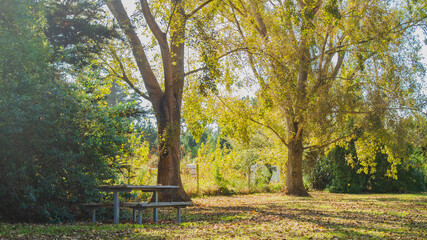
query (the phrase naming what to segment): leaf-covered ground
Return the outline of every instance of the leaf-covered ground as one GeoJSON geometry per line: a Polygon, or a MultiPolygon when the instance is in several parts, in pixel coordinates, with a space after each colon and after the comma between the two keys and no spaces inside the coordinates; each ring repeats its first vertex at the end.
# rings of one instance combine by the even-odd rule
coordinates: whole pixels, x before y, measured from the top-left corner
{"type": "MultiPolygon", "coordinates": [[[[66,225],[52,225],[0,224],[0,239],[234,239],[349,239],[371,239],[375,238],[402,239],[427,239],[427,194],[364,194],[360,195],[342,194],[334,194],[322,192],[311,192],[312,198],[302,198],[285,196],[280,194],[261,194],[230,196],[206,197],[193,199],[196,206],[183,210],[183,223],[179,224],[175,223],[175,210],[161,210],[160,221],[157,225],[147,220],[143,225],[127,223],[112,226],[111,222],[94,224],[88,223],[82,223],[66,225]]],[[[145,219],[150,219],[151,211],[147,211],[145,219]]]]}

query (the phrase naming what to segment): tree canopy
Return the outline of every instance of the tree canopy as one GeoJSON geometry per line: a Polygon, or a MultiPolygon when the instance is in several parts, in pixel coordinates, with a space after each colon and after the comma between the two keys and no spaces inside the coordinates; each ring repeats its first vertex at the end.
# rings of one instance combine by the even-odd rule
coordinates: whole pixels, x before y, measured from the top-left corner
{"type": "MultiPolygon", "coordinates": [[[[290,194],[305,195],[306,191],[302,181],[302,165],[303,153],[310,149],[323,148],[336,144],[345,144],[363,129],[363,135],[356,140],[356,147],[359,158],[366,170],[375,169],[374,156],[378,151],[387,152],[390,161],[398,164],[407,153],[400,143],[409,132],[400,131],[408,116],[421,117],[425,116],[426,98],[422,91],[425,69],[421,62],[420,49],[421,43],[414,33],[417,28],[426,28],[426,4],[415,1],[397,1],[392,4],[388,1],[314,1],[226,1],[221,12],[224,25],[222,37],[218,37],[218,49],[226,52],[244,48],[246,53],[223,61],[224,66],[249,67],[253,71],[245,77],[255,80],[256,94],[253,102],[249,98],[241,99],[226,91],[215,93],[220,99],[217,107],[224,110],[218,114],[220,124],[235,131],[243,139],[248,139],[254,128],[261,127],[279,139],[287,149],[287,190],[290,194]]],[[[227,83],[228,76],[226,71],[219,83],[227,83]]]]}

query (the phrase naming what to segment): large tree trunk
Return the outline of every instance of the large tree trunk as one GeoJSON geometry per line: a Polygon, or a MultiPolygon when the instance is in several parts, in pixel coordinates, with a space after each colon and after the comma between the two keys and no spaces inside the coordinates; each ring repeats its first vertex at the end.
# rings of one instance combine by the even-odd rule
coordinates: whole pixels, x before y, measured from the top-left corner
{"type": "Polygon", "coordinates": [[[180,150],[181,114],[179,104],[171,108],[166,106],[173,106],[175,105],[165,104],[166,99],[165,97],[160,107],[156,112],[159,141],[159,158],[157,180],[157,184],[179,186],[179,190],[164,191],[159,193],[159,201],[172,201],[176,202],[187,201],[192,201],[186,193],[183,187],[181,179],[180,170],[181,151],[180,150]]]}
{"type": "Polygon", "coordinates": [[[287,166],[286,189],[286,194],[290,195],[303,196],[310,196],[304,186],[303,181],[302,168],[303,148],[302,139],[300,138],[294,141],[290,142],[288,146],[288,161],[287,166]]]}
{"type": "Polygon", "coordinates": [[[122,78],[129,86],[143,97],[149,100],[152,104],[156,117],[158,129],[159,145],[159,158],[157,179],[157,183],[163,185],[172,185],[179,186],[178,191],[166,191],[159,194],[159,201],[191,201],[183,188],[180,173],[180,162],[181,158],[180,145],[181,109],[184,80],[184,59],[185,25],[187,18],[183,8],[182,0],[170,0],[171,8],[175,9],[170,21],[168,29],[170,34],[170,40],[167,36],[167,32],[163,32],[161,28],[157,23],[155,18],[152,14],[147,0],[141,0],[141,10],[148,27],[155,37],[161,53],[164,73],[164,91],[150,65],[142,43],[135,31],[124,7],[121,0],[110,0],[105,2],[119,23],[132,49],[133,54],[142,77],[148,96],[139,89],[128,79],[125,70],[122,78]]]}

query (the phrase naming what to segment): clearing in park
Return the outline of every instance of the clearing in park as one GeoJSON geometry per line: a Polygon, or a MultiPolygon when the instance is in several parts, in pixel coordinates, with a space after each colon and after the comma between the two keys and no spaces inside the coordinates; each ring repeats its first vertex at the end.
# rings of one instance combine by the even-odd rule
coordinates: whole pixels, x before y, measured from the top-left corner
{"type": "MultiPolygon", "coordinates": [[[[161,210],[159,224],[154,224],[151,219],[142,225],[127,223],[114,225],[109,222],[105,222],[94,224],[82,223],[63,225],[1,224],[0,229],[0,239],[235,239],[375,239],[427,239],[427,194],[335,194],[323,192],[310,192],[312,198],[292,197],[274,193],[228,196],[202,197],[193,199],[195,206],[184,210],[181,224],[177,224],[175,220],[175,212],[171,210],[161,210]]],[[[152,211],[146,211],[146,219],[150,219],[152,211]]]]}

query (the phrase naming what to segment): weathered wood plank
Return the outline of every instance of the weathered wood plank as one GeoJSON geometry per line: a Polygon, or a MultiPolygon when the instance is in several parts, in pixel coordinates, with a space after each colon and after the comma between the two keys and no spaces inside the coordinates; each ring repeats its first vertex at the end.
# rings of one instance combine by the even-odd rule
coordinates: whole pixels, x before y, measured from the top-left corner
{"type": "MultiPolygon", "coordinates": [[[[186,207],[191,206],[194,204],[191,202],[160,202],[156,203],[134,202],[121,202],[119,207],[127,207],[132,208],[136,207],[147,208],[153,208],[158,207],[156,208],[167,207],[186,207]]],[[[104,202],[96,203],[92,202],[90,203],[86,203],[80,204],[80,206],[92,208],[91,207],[97,208],[106,207],[114,207],[114,203],[112,202],[104,202]]]]}
{"type": "Polygon", "coordinates": [[[172,207],[186,207],[191,206],[194,204],[191,202],[161,202],[153,203],[155,202],[150,203],[146,203],[130,202],[126,202],[122,205],[120,205],[124,207],[137,208],[153,208],[172,207]]]}
{"type": "Polygon", "coordinates": [[[135,190],[139,190],[145,192],[149,192],[167,190],[172,190],[180,188],[178,186],[162,185],[156,185],[152,186],[146,185],[103,185],[96,187],[100,190],[107,192],[117,192],[115,191],[122,192],[127,192],[135,190]]]}

